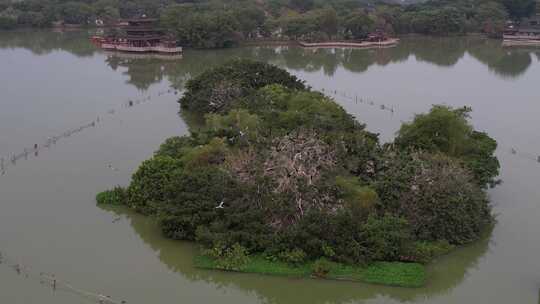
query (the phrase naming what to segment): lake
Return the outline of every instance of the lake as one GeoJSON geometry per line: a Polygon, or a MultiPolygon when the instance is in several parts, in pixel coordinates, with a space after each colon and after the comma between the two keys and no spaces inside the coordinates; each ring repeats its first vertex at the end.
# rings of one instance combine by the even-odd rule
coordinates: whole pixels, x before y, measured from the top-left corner
{"type": "Polygon", "coordinates": [[[251,46],[224,50],[186,51],[181,58],[161,58],[105,53],[92,46],[88,40],[89,32],[20,31],[0,33],[0,303],[33,303],[48,304],[99,303],[100,297],[110,296],[110,303],[278,303],[490,303],[538,303],[540,287],[540,154],[540,48],[502,48],[500,41],[474,37],[452,38],[404,38],[396,48],[365,50],[343,49],[302,49],[297,47],[251,46]],[[199,270],[192,267],[192,259],[196,249],[192,244],[164,239],[152,220],[122,209],[100,208],[95,205],[95,194],[114,185],[127,185],[133,172],[169,136],[188,134],[188,127],[179,113],[178,99],[187,80],[208,68],[233,58],[251,58],[275,64],[295,74],[316,90],[323,90],[385,141],[391,140],[402,122],[412,119],[415,113],[425,112],[434,104],[473,107],[472,120],[476,128],[487,132],[498,141],[502,184],[489,191],[497,218],[495,229],[484,239],[440,259],[428,267],[429,281],[425,288],[413,289],[386,287],[358,283],[295,279],[199,270]],[[57,286],[50,286],[53,275],[57,286]]]}

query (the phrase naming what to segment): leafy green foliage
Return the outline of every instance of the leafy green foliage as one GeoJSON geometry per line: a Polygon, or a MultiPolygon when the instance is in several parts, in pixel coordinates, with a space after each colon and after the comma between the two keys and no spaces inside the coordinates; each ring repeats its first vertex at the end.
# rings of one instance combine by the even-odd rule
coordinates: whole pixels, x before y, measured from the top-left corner
{"type": "Polygon", "coordinates": [[[245,109],[234,109],[225,115],[209,114],[206,117],[206,124],[210,132],[215,136],[229,138],[230,140],[234,140],[241,143],[246,143],[250,141],[256,141],[261,133],[261,119],[255,114],[251,114],[245,109]]]}
{"type": "MultiPolygon", "coordinates": [[[[272,261],[260,255],[251,255],[248,262],[240,269],[232,271],[291,277],[315,277],[333,280],[341,280],[358,281],[367,283],[396,286],[405,287],[421,287],[425,284],[426,278],[426,272],[423,265],[415,263],[385,262],[380,262],[374,263],[366,267],[355,265],[350,265],[334,262],[324,259],[320,259],[314,262],[307,262],[293,265],[289,263],[278,261],[272,261]]],[[[216,259],[204,254],[195,257],[194,261],[196,267],[206,269],[221,269],[216,259]]]]}
{"type": "Polygon", "coordinates": [[[409,257],[413,260],[424,264],[429,262],[436,257],[441,256],[448,253],[453,250],[455,246],[444,240],[434,241],[436,242],[420,241],[416,242],[412,245],[412,249],[409,257]]]}
{"type": "MultiPolygon", "coordinates": [[[[293,265],[285,262],[277,261],[272,261],[260,255],[249,255],[249,262],[241,270],[241,272],[283,276],[294,277],[308,277],[311,273],[311,264],[307,263],[299,265],[293,265]]],[[[207,255],[197,255],[194,261],[196,267],[206,269],[218,269],[217,262],[215,259],[207,255]]]]}
{"type": "Polygon", "coordinates": [[[223,245],[217,245],[211,249],[205,250],[204,254],[216,261],[216,268],[219,269],[226,270],[239,271],[243,269],[249,262],[248,251],[244,247],[237,243],[231,246],[233,247],[227,247],[223,245]]]}
{"type": "Polygon", "coordinates": [[[157,156],[166,156],[178,159],[185,155],[189,151],[196,145],[196,141],[190,136],[176,137],[178,136],[169,138],[163,143],[155,154],[157,156]]]}
{"type": "Polygon", "coordinates": [[[381,198],[382,202],[379,208],[382,212],[390,212],[404,217],[408,222],[416,238],[420,240],[446,240],[453,244],[464,244],[479,238],[483,228],[489,224],[492,219],[486,194],[474,181],[468,170],[462,167],[458,161],[442,154],[413,153],[409,154],[395,153],[387,153],[381,163],[374,185],[381,198]]]}
{"type": "Polygon", "coordinates": [[[16,28],[17,24],[17,19],[12,17],[6,16],[1,16],[0,14],[0,29],[4,30],[8,30],[16,28]]]}
{"type": "Polygon", "coordinates": [[[500,165],[497,159],[494,155],[497,145],[496,141],[490,137],[485,133],[474,131],[473,127],[467,121],[471,109],[466,107],[458,109],[453,109],[446,106],[434,106],[429,113],[425,114],[416,115],[412,122],[403,124],[398,133],[395,143],[401,147],[411,149],[418,149],[433,152],[441,152],[446,154],[463,160],[471,171],[475,174],[476,179],[480,185],[495,184],[495,178],[498,174],[500,165]]]}
{"type": "Polygon", "coordinates": [[[279,84],[289,88],[300,89],[304,88],[303,83],[296,78],[285,71],[269,64],[244,60],[235,60],[214,69],[208,70],[197,77],[188,81],[186,87],[187,91],[180,101],[182,108],[192,111],[201,113],[224,112],[228,111],[232,105],[233,100],[246,95],[254,90],[270,84],[279,84]]]}
{"type": "Polygon", "coordinates": [[[96,195],[96,200],[98,204],[119,205],[125,204],[126,202],[127,197],[125,189],[121,187],[115,187],[111,190],[109,190],[101,192],[96,195]]]}
{"type": "Polygon", "coordinates": [[[345,178],[339,175],[336,179],[336,186],[341,190],[343,199],[345,200],[348,209],[358,218],[367,217],[373,210],[380,200],[376,191],[366,186],[361,185],[358,179],[352,178],[345,178]]]}
{"type": "Polygon", "coordinates": [[[367,220],[364,226],[364,234],[368,249],[372,260],[385,261],[393,261],[398,260],[401,255],[404,251],[411,238],[408,224],[406,220],[386,213],[385,215],[381,217],[370,216],[367,220]]]}
{"type": "Polygon", "coordinates": [[[351,39],[362,39],[375,30],[382,30],[391,35],[395,33],[417,33],[435,35],[461,34],[469,32],[484,32],[493,36],[501,35],[508,15],[515,20],[532,15],[535,10],[535,0],[458,0],[454,1],[442,0],[420,1],[411,5],[395,5],[379,2],[374,5],[365,1],[333,0],[320,1],[308,0],[242,0],[188,1],[162,0],[158,1],[138,0],[22,0],[20,1],[3,1],[0,6],[0,29],[10,29],[16,27],[47,27],[57,21],[81,25],[92,25],[97,18],[111,23],[120,18],[132,18],[144,15],[159,19],[162,26],[170,33],[175,35],[181,45],[196,48],[222,48],[235,46],[247,39],[294,39],[312,41],[351,39]]]}
{"type": "Polygon", "coordinates": [[[453,156],[458,156],[462,154],[468,144],[468,138],[472,132],[472,128],[467,121],[467,114],[471,111],[465,108],[454,110],[446,106],[434,106],[428,114],[417,114],[412,122],[403,124],[398,133],[395,143],[403,147],[411,147],[429,151],[440,151],[453,156]]]}
{"type": "Polygon", "coordinates": [[[225,156],[227,152],[227,146],[222,138],[214,138],[204,145],[200,145],[189,150],[180,158],[181,163],[188,169],[193,169],[204,166],[215,165],[223,163],[225,156]]]}
{"type": "Polygon", "coordinates": [[[420,286],[425,276],[421,265],[373,263],[380,261],[426,261],[453,248],[478,239],[482,230],[492,221],[490,207],[480,178],[487,178],[498,172],[498,161],[493,155],[497,143],[486,134],[474,131],[467,121],[469,110],[435,106],[429,114],[418,115],[414,121],[402,126],[395,144],[379,145],[377,135],[369,132],[340,106],[320,93],[310,91],[298,79],[277,67],[249,61],[235,61],[208,71],[190,81],[186,95],[180,100],[183,108],[205,114],[205,121],[189,136],[170,138],[163,143],[153,157],[140,165],[124,195],[128,206],[157,217],[164,235],[172,239],[195,240],[207,250],[201,262],[206,267],[239,271],[361,280],[403,286],[420,286]]]}
{"type": "Polygon", "coordinates": [[[229,207],[240,197],[241,191],[237,182],[225,171],[214,166],[205,166],[203,167],[194,167],[189,169],[176,171],[170,180],[165,184],[160,187],[166,195],[164,202],[159,210],[161,215],[161,224],[163,233],[170,238],[194,240],[196,235],[197,229],[201,226],[208,227],[220,217],[221,210],[216,208],[222,202],[229,207]]]}
{"type": "Polygon", "coordinates": [[[346,33],[351,34],[352,38],[357,39],[366,38],[369,33],[373,31],[375,24],[374,20],[365,13],[361,11],[355,11],[346,16],[344,20],[344,26],[346,33]]]}
{"type": "Polygon", "coordinates": [[[173,179],[176,174],[178,169],[182,168],[182,161],[168,156],[155,156],[154,158],[144,161],[132,177],[132,180],[127,190],[129,198],[127,205],[144,213],[155,213],[155,209],[150,203],[164,201],[166,197],[166,187],[173,179]]]}
{"type": "Polygon", "coordinates": [[[209,10],[201,10],[191,5],[172,5],[165,10],[161,17],[161,23],[174,32],[182,45],[198,48],[221,48],[234,46],[238,44],[242,37],[237,34],[243,24],[239,23],[239,18],[237,18],[232,10],[213,9],[209,10]]]}
{"type": "Polygon", "coordinates": [[[530,16],[534,13],[536,5],[536,1],[532,0],[503,0],[502,2],[508,11],[508,12],[514,19],[518,20],[521,18],[530,16]]]}
{"type": "Polygon", "coordinates": [[[332,266],[331,262],[324,258],[318,258],[313,264],[312,269],[313,275],[317,277],[322,278],[326,277],[328,275],[332,268],[332,266]]]}
{"type": "Polygon", "coordinates": [[[296,265],[303,263],[306,259],[306,255],[304,251],[300,249],[296,248],[294,249],[285,251],[280,253],[279,255],[279,259],[283,261],[291,264],[296,265]]]}

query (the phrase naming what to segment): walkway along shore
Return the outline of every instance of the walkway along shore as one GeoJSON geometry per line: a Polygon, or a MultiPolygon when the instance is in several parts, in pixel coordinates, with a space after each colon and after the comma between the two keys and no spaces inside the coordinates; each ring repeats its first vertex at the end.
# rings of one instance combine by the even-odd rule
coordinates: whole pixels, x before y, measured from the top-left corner
{"type": "Polygon", "coordinates": [[[296,40],[280,39],[262,39],[248,40],[241,42],[241,45],[246,46],[299,46],[307,48],[381,48],[392,47],[396,46],[399,42],[399,38],[391,38],[384,41],[376,42],[371,42],[367,41],[363,42],[347,41],[330,41],[326,42],[310,43],[296,40]]]}
{"type": "Polygon", "coordinates": [[[299,41],[298,40],[298,44],[303,47],[312,48],[331,48],[340,47],[363,48],[375,48],[392,47],[397,45],[400,39],[396,38],[390,38],[383,41],[374,42],[368,41],[361,42],[345,41],[335,41],[314,43],[310,43],[299,41]]]}

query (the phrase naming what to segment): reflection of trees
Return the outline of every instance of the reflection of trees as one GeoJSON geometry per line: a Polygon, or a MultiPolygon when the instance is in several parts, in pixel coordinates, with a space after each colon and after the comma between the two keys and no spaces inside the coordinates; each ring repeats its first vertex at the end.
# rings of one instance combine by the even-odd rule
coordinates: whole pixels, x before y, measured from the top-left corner
{"type": "Polygon", "coordinates": [[[460,249],[449,255],[442,258],[433,265],[429,267],[430,279],[427,287],[418,289],[396,288],[355,283],[314,280],[292,280],[277,277],[257,275],[237,274],[215,271],[207,271],[195,269],[192,262],[196,249],[193,244],[165,239],[161,234],[154,220],[121,207],[102,206],[103,209],[126,217],[135,231],[145,243],[158,253],[160,260],[170,269],[180,274],[191,281],[202,281],[226,287],[238,288],[248,293],[256,294],[264,303],[336,303],[358,301],[384,296],[403,302],[436,297],[449,292],[458,285],[466,278],[468,270],[474,268],[478,261],[489,249],[489,237],[477,242],[470,246],[460,249]]]}
{"type": "Polygon", "coordinates": [[[410,49],[412,54],[414,54],[417,60],[426,62],[440,66],[444,66],[449,67],[455,65],[463,56],[467,47],[467,38],[428,38],[422,37],[420,38],[407,39],[400,42],[401,46],[410,49]]]}
{"type": "Polygon", "coordinates": [[[498,41],[490,40],[483,40],[485,41],[480,41],[468,48],[468,52],[479,61],[487,65],[494,73],[503,77],[515,78],[523,74],[532,63],[532,59],[531,55],[537,51],[533,49],[521,48],[503,48],[498,41]]]}
{"type": "MultiPolygon", "coordinates": [[[[119,54],[107,55],[106,63],[115,70],[119,67],[126,68],[125,74],[130,77],[128,82],[140,89],[146,89],[152,84],[167,78],[176,89],[182,89],[186,81],[206,69],[234,58],[248,58],[272,63],[282,67],[297,71],[312,72],[321,71],[325,74],[331,76],[341,67],[352,72],[361,73],[374,65],[384,66],[392,63],[401,62],[413,56],[420,61],[436,65],[449,67],[457,63],[466,52],[479,61],[488,66],[490,70],[502,77],[517,77],[523,74],[532,62],[532,54],[540,55],[537,50],[524,48],[509,49],[503,48],[499,40],[486,39],[478,37],[449,37],[443,38],[416,37],[403,39],[396,47],[377,49],[305,49],[293,46],[274,47],[270,46],[258,46],[219,50],[186,50],[183,59],[173,60],[152,57],[144,58],[136,58],[119,54]]],[[[56,32],[48,31],[13,31],[15,32],[0,32],[0,48],[23,48],[31,50],[35,54],[45,54],[59,50],[67,51],[78,56],[90,56],[99,51],[88,41],[89,33],[81,31],[56,32]]]]}
{"type": "Polygon", "coordinates": [[[8,31],[0,32],[0,48],[22,48],[30,50],[33,54],[40,55],[44,55],[54,51],[63,50],[80,57],[93,55],[95,49],[88,40],[88,33],[79,31],[67,31],[63,32],[24,30],[19,31],[8,31]]]}
{"type": "Polygon", "coordinates": [[[528,68],[532,62],[530,54],[527,52],[511,51],[499,61],[494,64],[489,66],[498,74],[506,77],[510,77],[514,78],[524,73],[528,68]]]}
{"type": "Polygon", "coordinates": [[[302,70],[308,72],[314,72],[322,69],[325,75],[333,75],[340,64],[341,58],[343,55],[343,49],[326,49],[322,48],[316,49],[304,49],[296,47],[287,47],[282,53],[283,62],[286,67],[293,70],[302,70]]]}

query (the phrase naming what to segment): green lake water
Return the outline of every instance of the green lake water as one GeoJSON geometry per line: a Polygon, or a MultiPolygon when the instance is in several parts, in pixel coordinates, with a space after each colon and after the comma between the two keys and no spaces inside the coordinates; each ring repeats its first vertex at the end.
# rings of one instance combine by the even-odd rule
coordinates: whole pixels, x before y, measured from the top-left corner
{"type": "Polygon", "coordinates": [[[476,303],[538,303],[540,286],[540,115],[540,48],[501,48],[501,41],[478,38],[404,38],[396,48],[369,50],[335,49],[311,49],[254,46],[223,50],[199,51],[187,50],[181,58],[153,58],[104,53],[89,44],[87,32],[0,32],[0,162],[0,243],[0,304],[30,303],[49,304],[98,303],[99,294],[130,303],[235,303],[476,303]],[[251,58],[276,64],[303,79],[315,89],[324,91],[386,141],[391,140],[401,123],[439,103],[473,107],[472,119],[476,128],[485,131],[498,140],[503,184],[489,191],[498,220],[493,232],[481,241],[441,258],[428,268],[430,282],[423,288],[413,289],[386,287],[356,283],[297,279],[197,270],[191,265],[195,248],[192,244],[164,239],[152,220],[122,209],[100,209],[95,204],[95,194],[114,185],[126,185],[141,161],[148,158],[165,138],[188,133],[188,127],[179,114],[177,100],[187,79],[210,67],[233,58],[251,58]],[[59,282],[55,291],[41,273],[53,274],[59,282]]]}

